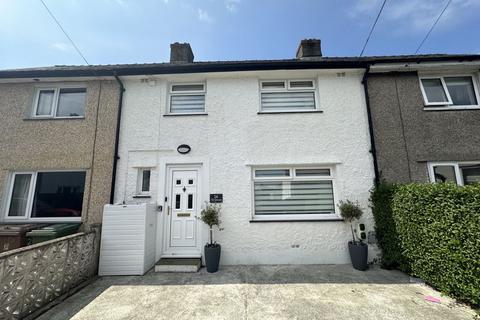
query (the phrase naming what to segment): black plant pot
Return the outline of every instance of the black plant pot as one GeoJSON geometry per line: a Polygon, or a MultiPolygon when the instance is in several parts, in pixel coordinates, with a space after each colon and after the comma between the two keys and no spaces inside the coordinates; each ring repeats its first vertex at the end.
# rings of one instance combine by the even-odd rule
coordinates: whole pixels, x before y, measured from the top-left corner
{"type": "Polygon", "coordinates": [[[221,246],[218,244],[216,244],[212,246],[210,245],[205,245],[204,250],[205,256],[205,260],[207,272],[212,273],[217,272],[218,270],[221,251],[221,246]]]}
{"type": "Polygon", "coordinates": [[[349,252],[353,268],[358,269],[356,270],[364,271],[367,269],[368,265],[367,260],[368,262],[368,246],[367,244],[358,242],[354,243],[350,240],[348,244],[349,252]]]}

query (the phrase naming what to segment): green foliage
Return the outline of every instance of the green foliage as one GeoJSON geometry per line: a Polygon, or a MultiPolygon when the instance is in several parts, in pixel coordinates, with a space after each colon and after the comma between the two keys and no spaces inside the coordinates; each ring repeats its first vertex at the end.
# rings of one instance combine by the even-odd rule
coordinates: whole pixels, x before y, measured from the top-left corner
{"type": "MultiPolygon", "coordinates": [[[[340,212],[340,214],[344,220],[350,223],[350,226],[352,234],[352,239],[353,243],[356,243],[355,233],[354,232],[352,223],[354,220],[358,220],[362,216],[363,212],[358,202],[359,201],[353,202],[349,200],[345,200],[347,201],[340,201],[339,205],[338,205],[340,212]]],[[[362,239],[358,239],[361,241],[362,243],[362,239]]]]}
{"type": "Polygon", "coordinates": [[[455,297],[473,304],[480,305],[480,184],[459,187],[454,184],[409,184],[396,187],[394,191],[392,206],[393,217],[403,253],[409,262],[412,273],[438,289],[455,297]]]}
{"type": "Polygon", "coordinates": [[[213,245],[213,234],[212,229],[214,225],[219,226],[220,224],[220,214],[221,206],[216,204],[208,204],[201,212],[201,219],[204,223],[208,225],[210,229],[210,245],[213,245]]]}
{"type": "Polygon", "coordinates": [[[347,201],[340,201],[339,205],[338,206],[340,210],[340,213],[343,219],[349,222],[351,222],[358,219],[362,216],[363,212],[359,205],[358,200],[357,202],[353,202],[349,200],[345,200],[347,201]]]}
{"type": "Polygon", "coordinates": [[[408,263],[402,252],[399,241],[399,239],[392,213],[392,200],[398,185],[383,182],[379,184],[372,190],[370,198],[370,203],[375,222],[375,229],[377,241],[382,253],[381,263],[383,267],[388,269],[397,268],[406,272],[409,271],[408,263]]]}

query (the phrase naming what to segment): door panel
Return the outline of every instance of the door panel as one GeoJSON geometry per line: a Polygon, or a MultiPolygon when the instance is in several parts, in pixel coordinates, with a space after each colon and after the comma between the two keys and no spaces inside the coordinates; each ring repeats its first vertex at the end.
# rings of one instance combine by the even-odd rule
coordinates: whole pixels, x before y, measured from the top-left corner
{"type": "Polygon", "coordinates": [[[172,170],[172,187],[170,200],[171,214],[171,218],[170,243],[171,247],[196,247],[196,228],[198,211],[197,213],[197,186],[198,172],[195,170],[172,170]]]}

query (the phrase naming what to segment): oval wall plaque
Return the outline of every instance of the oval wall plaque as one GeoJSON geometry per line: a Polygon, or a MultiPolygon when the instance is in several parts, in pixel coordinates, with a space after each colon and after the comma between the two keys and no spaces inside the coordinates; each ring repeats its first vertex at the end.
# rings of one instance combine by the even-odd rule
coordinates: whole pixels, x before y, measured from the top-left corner
{"type": "Polygon", "coordinates": [[[177,151],[181,154],[186,154],[190,152],[191,151],[191,147],[189,145],[183,144],[177,147],[177,151]]]}

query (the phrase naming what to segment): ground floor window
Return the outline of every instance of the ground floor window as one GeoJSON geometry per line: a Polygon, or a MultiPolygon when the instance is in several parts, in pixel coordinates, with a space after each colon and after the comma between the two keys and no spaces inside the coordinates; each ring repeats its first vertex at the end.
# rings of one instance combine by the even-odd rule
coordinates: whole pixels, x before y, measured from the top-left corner
{"type": "Polygon", "coordinates": [[[39,172],[13,172],[9,189],[6,215],[6,219],[47,220],[80,220],[82,211],[86,171],[43,171],[39,172]]]}
{"type": "Polygon", "coordinates": [[[253,178],[254,212],[255,218],[268,219],[294,219],[324,217],[328,217],[335,214],[334,183],[332,173],[333,168],[327,168],[291,167],[285,168],[280,167],[278,168],[257,168],[253,170],[253,178]]]}
{"type": "Polygon", "coordinates": [[[466,185],[476,183],[480,183],[480,161],[476,162],[442,162],[428,163],[428,168],[430,180],[432,182],[438,183],[447,182],[453,182],[459,185],[466,185]]]}
{"type": "Polygon", "coordinates": [[[151,172],[151,168],[140,168],[139,170],[138,168],[137,183],[137,189],[136,191],[137,195],[149,195],[150,193],[150,186],[151,172]]]}

